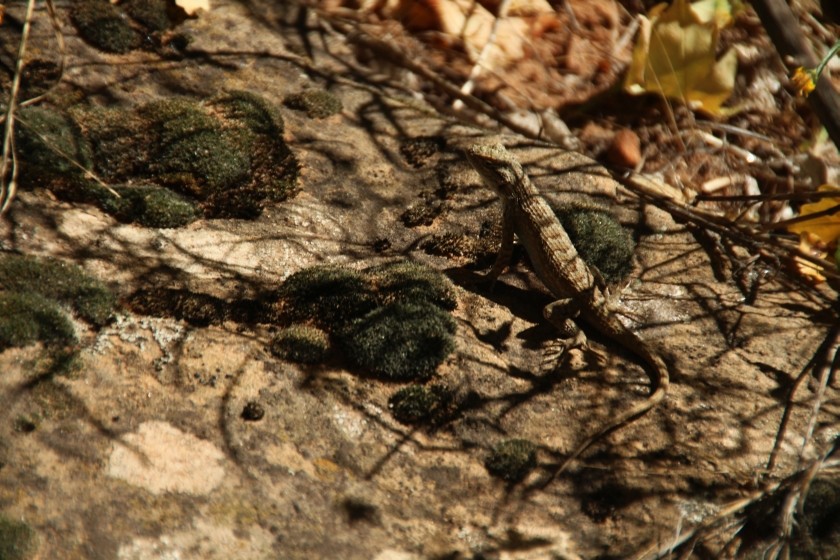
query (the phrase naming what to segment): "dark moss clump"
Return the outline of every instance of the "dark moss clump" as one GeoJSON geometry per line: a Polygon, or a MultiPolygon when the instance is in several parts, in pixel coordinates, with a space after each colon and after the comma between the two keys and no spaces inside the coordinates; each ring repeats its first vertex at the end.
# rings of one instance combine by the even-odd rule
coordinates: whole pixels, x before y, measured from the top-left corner
{"type": "Polygon", "coordinates": [[[198,209],[192,201],[168,189],[152,185],[146,186],[117,186],[112,189],[119,194],[119,199],[102,187],[103,192],[98,205],[124,223],[138,223],[146,227],[163,228],[172,228],[184,226],[198,219],[198,209]]]}
{"type": "Polygon", "coordinates": [[[283,359],[295,362],[311,364],[323,362],[329,352],[330,346],[327,333],[320,329],[307,325],[293,325],[278,332],[271,342],[270,348],[272,353],[283,359]]]}
{"type": "Polygon", "coordinates": [[[148,31],[159,32],[166,30],[172,25],[167,14],[167,4],[166,0],[125,0],[119,4],[130,17],[145,27],[148,31]]]}
{"type": "Polygon", "coordinates": [[[211,101],[210,106],[219,113],[228,130],[234,131],[240,149],[250,157],[249,179],[234,192],[220,191],[208,199],[207,206],[213,209],[209,214],[214,217],[257,217],[261,212],[265,201],[278,202],[293,196],[298,189],[299,163],[282,139],[284,122],[278,110],[263,98],[253,93],[242,91],[231,91],[211,101]]]}
{"type": "Polygon", "coordinates": [[[93,152],[89,143],[72,117],[56,110],[33,106],[21,110],[15,136],[15,140],[21,163],[20,183],[21,189],[48,188],[61,199],[77,202],[87,202],[97,185],[86,176],[92,167],[93,152]]]}
{"type": "Polygon", "coordinates": [[[16,432],[25,434],[34,432],[40,426],[41,420],[37,415],[18,415],[13,422],[13,428],[16,432]]]}
{"type": "Polygon", "coordinates": [[[29,99],[44,94],[61,79],[62,69],[55,61],[37,58],[25,62],[21,78],[20,93],[20,99],[29,99]]]}
{"type": "Polygon", "coordinates": [[[324,90],[318,89],[308,89],[299,93],[288,96],[284,99],[284,103],[289,107],[296,110],[305,111],[308,117],[313,118],[324,118],[340,112],[343,107],[341,100],[334,95],[324,90]]]}
{"type": "Polygon", "coordinates": [[[138,48],[159,49],[166,46],[161,41],[167,38],[165,32],[178,22],[171,18],[167,6],[167,0],[124,0],[115,5],[108,0],[75,0],[70,12],[71,20],[84,40],[102,50],[115,53],[125,53],[138,48]]]}
{"type": "Polygon", "coordinates": [[[164,184],[177,188],[201,200],[222,189],[229,189],[245,181],[250,168],[249,156],[237,142],[235,135],[224,129],[219,121],[215,119],[196,102],[182,98],[173,98],[148,104],[140,108],[140,114],[149,120],[159,147],[152,170],[164,184]]]}
{"type": "Polygon", "coordinates": [[[26,168],[26,173],[36,176],[34,182],[39,186],[60,177],[65,182],[80,178],[91,165],[92,153],[90,146],[74,120],[59,111],[31,105],[21,110],[19,114],[17,132],[15,139],[18,151],[26,168]]]}
{"type": "Polygon", "coordinates": [[[412,303],[395,302],[378,308],[344,328],[338,333],[339,343],[350,360],[354,365],[391,380],[424,380],[429,378],[438,366],[454,349],[455,323],[450,314],[435,305],[426,302],[412,303]]]}
{"type": "Polygon", "coordinates": [[[388,400],[388,405],[393,416],[400,422],[410,425],[428,423],[443,419],[451,410],[453,395],[449,389],[440,385],[433,385],[429,387],[418,385],[411,385],[395,392],[388,400]]]}
{"type": "Polygon", "coordinates": [[[397,261],[365,269],[364,273],[373,283],[377,289],[382,302],[428,302],[444,309],[451,310],[455,309],[457,302],[454,288],[449,279],[438,271],[423,264],[411,261],[397,261]]]}
{"type": "Polygon", "coordinates": [[[26,560],[33,558],[38,548],[38,539],[37,534],[33,528],[25,522],[11,519],[3,514],[0,518],[0,559],[7,560],[26,560]]]}
{"type": "Polygon", "coordinates": [[[608,283],[620,281],[628,275],[632,269],[632,263],[635,246],[632,238],[610,213],[604,210],[589,209],[564,208],[555,211],[580,255],[589,265],[597,268],[608,283]]]}
{"type": "Polygon", "coordinates": [[[428,160],[445,147],[445,140],[439,136],[428,136],[406,139],[400,145],[400,152],[408,163],[415,168],[420,168],[424,166],[428,160]]]}
{"type": "Polygon", "coordinates": [[[85,40],[101,50],[116,53],[126,53],[141,46],[142,40],[141,34],[134,30],[120,9],[106,0],[76,0],[72,5],[70,16],[79,33],[85,40]]]}
{"type": "Polygon", "coordinates": [[[284,315],[294,322],[313,321],[328,330],[336,329],[374,309],[377,304],[372,288],[359,272],[343,267],[331,265],[323,265],[304,269],[290,276],[279,289],[279,295],[283,304],[284,315]]]}
{"type": "Polygon", "coordinates": [[[71,306],[81,318],[97,326],[105,325],[110,318],[117,299],[104,284],[88,275],[77,265],[53,259],[10,254],[0,255],[0,288],[13,292],[33,291],[46,298],[53,299],[71,306]]]}
{"type": "Polygon", "coordinates": [[[240,416],[245,421],[253,422],[261,420],[265,414],[265,409],[261,404],[255,401],[249,401],[244,406],[240,416]]]}
{"type": "Polygon", "coordinates": [[[812,480],[803,508],[803,515],[799,522],[794,542],[792,558],[802,560],[835,559],[840,557],[840,509],[840,480],[823,477],[812,480]]]}
{"type": "Polygon", "coordinates": [[[284,133],[284,122],[280,113],[277,108],[262,97],[256,94],[246,91],[236,90],[221,95],[212,101],[212,105],[222,112],[226,119],[237,121],[248,128],[254,133],[279,137],[284,133]]]}
{"type": "Polygon", "coordinates": [[[0,351],[13,347],[22,347],[40,341],[50,344],[62,345],[75,343],[76,339],[73,327],[66,315],[59,309],[55,302],[51,301],[36,293],[24,292],[0,292],[0,351]]]}
{"type": "MultiPolygon", "coordinates": [[[[217,98],[213,106],[222,111],[226,120],[239,130],[239,138],[251,138],[247,151],[251,158],[251,180],[242,190],[255,200],[277,202],[283,201],[297,193],[300,167],[297,159],[283,140],[284,123],[279,111],[261,96],[245,91],[232,91],[217,98]]],[[[219,206],[224,207],[224,198],[219,206]]]]}
{"type": "Polygon", "coordinates": [[[444,209],[443,203],[439,200],[427,197],[422,200],[410,206],[401,214],[400,219],[406,227],[414,227],[431,225],[437,217],[441,215],[444,209]]]}
{"type": "Polygon", "coordinates": [[[491,474],[509,482],[515,482],[524,478],[536,465],[536,447],[532,442],[522,439],[509,439],[501,442],[494,446],[490,455],[485,462],[485,466],[491,474]]]}
{"type": "Polygon", "coordinates": [[[21,112],[21,127],[17,138],[26,170],[27,186],[45,186],[65,200],[95,204],[121,221],[153,227],[178,227],[189,223],[198,216],[253,219],[259,216],[267,202],[278,202],[293,196],[298,190],[299,166],[297,159],[282,139],[284,123],[278,110],[265,99],[249,92],[233,91],[203,102],[184,98],[171,98],[152,102],[134,109],[76,108],[69,115],[41,108],[27,108],[21,112]],[[89,177],[91,169],[106,184],[143,186],[118,186],[110,190],[89,177]],[[111,190],[121,192],[119,198],[111,190]]]}
{"type": "Polygon", "coordinates": [[[454,289],[448,279],[439,272],[416,263],[400,261],[369,268],[360,273],[340,266],[318,266],[302,270],[289,277],[278,290],[282,315],[289,322],[313,322],[330,333],[354,365],[376,375],[394,380],[427,379],[454,348],[455,323],[448,311],[456,305],[454,289]]]}
{"type": "Polygon", "coordinates": [[[202,103],[183,98],[167,99],[142,106],[126,121],[135,129],[130,137],[143,139],[142,144],[135,147],[125,144],[125,124],[119,121],[103,125],[92,122],[89,127],[97,153],[102,152],[107,166],[102,171],[119,171],[107,177],[113,181],[127,181],[133,175],[151,172],[149,179],[194,198],[200,202],[206,217],[215,218],[225,217],[252,219],[260,215],[265,203],[281,201],[297,193],[299,166],[297,160],[282,139],[284,122],[276,108],[263,98],[250,92],[233,91],[202,103]]]}
{"type": "Polygon", "coordinates": [[[162,317],[166,316],[186,321],[194,326],[206,326],[212,324],[220,324],[227,319],[231,308],[226,301],[211,295],[177,288],[158,288],[160,289],[139,290],[127,298],[126,303],[130,309],[136,313],[162,317]]]}
{"type": "Polygon", "coordinates": [[[156,146],[156,139],[152,138],[148,121],[137,111],[118,108],[93,107],[89,108],[76,108],[70,111],[72,116],[80,125],[95,154],[96,172],[105,180],[118,183],[147,173],[152,159],[152,151],[156,146]]]}

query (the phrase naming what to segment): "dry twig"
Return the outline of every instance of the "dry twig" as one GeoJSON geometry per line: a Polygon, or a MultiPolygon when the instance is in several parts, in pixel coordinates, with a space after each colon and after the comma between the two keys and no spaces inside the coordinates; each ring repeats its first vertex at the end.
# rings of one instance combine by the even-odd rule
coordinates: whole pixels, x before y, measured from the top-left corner
{"type": "Polygon", "coordinates": [[[0,161],[0,217],[7,211],[16,194],[18,169],[14,143],[14,131],[16,119],[16,112],[18,108],[29,106],[42,100],[60,81],[64,71],[66,50],[64,41],[55,11],[53,0],[47,0],[46,4],[50,21],[56,37],[60,54],[58,67],[59,77],[55,84],[39,95],[21,102],[17,102],[23,70],[27,45],[35,4],[35,0],[28,0],[16,63],[15,73],[12,81],[6,113],[0,117],[0,122],[5,122],[2,149],[2,161],[0,161]]]}

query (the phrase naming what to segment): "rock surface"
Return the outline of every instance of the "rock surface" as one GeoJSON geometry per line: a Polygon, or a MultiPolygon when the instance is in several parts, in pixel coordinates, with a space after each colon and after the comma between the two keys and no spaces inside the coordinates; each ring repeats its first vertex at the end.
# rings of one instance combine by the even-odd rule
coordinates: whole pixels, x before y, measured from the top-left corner
{"type": "MultiPolygon", "coordinates": [[[[324,36],[309,44],[315,62],[301,58],[301,28],[285,22],[272,3],[221,4],[180,26],[195,38],[183,60],[163,60],[153,53],[103,54],[68,34],[68,69],[54,99],[127,107],[178,94],[206,98],[227,90],[250,90],[282,108],[286,142],[301,162],[300,194],[269,206],[254,220],[202,219],[179,229],[155,229],[119,223],[91,205],[58,201],[42,189],[21,193],[0,225],[0,246],[6,251],[51,256],[78,263],[125,298],[143,288],[178,288],[231,301],[269,293],[293,272],[319,263],[345,264],[356,269],[407,256],[447,272],[458,287],[456,348],[430,382],[446,385],[462,398],[458,415],[433,429],[403,426],[388,413],[388,398],[405,384],[383,382],[349,368],[340,356],[314,367],[283,361],[268,350],[276,325],[231,321],[199,326],[170,317],[143,316],[124,310],[99,332],[77,321],[81,349],[74,367],[58,372],[40,345],[0,353],[0,503],[6,516],[24,521],[38,533],[40,558],[350,559],[493,558],[497,559],[626,557],[643,549],[667,547],[681,527],[691,527],[753,487],[774,445],[788,384],[816,353],[826,329],[816,318],[819,303],[770,279],[750,302],[736,286],[716,280],[708,257],[688,231],[661,214],[646,212],[588,160],[512,137],[507,140],[540,186],[562,200],[590,199],[611,206],[638,240],[636,267],[620,298],[628,323],[661,352],[673,373],[673,388],[664,406],[594,446],[573,468],[543,488],[541,483],[585,435],[648,393],[647,379],[639,364],[609,341],[594,338],[595,353],[580,354],[552,370],[552,330],[540,317],[548,298],[522,260],[492,290],[478,282],[470,264],[487,265],[499,207],[459,155],[458,147],[486,133],[441,117],[397,87],[382,85],[339,61],[351,53],[338,37],[324,36]],[[537,444],[536,468],[514,485],[489,475],[484,463],[496,443],[516,437],[537,444]],[[341,113],[317,120],[281,104],[285,96],[325,85],[343,104],[341,113]],[[265,410],[261,419],[242,418],[250,402],[265,410]],[[409,228],[403,218],[408,208],[426,217],[409,228]]],[[[793,470],[808,416],[805,408],[795,410],[782,445],[780,474],[793,470]]],[[[50,55],[49,25],[42,24],[33,38],[34,55],[50,55]]],[[[818,426],[815,442],[831,435],[831,426],[818,426]]]]}

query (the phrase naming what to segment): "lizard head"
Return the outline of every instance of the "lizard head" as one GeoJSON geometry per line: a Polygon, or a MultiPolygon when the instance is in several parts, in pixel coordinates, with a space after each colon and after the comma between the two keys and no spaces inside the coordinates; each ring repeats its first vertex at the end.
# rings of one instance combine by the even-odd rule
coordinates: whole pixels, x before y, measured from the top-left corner
{"type": "Polygon", "coordinates": [[[468,147],[465,152],[468,161],[482,177],[487,184],[503,195],[510,190],[505,186],[516,183],[524,173],[522,167],[510,152],[501,144],[479,145],[468,147]]]}

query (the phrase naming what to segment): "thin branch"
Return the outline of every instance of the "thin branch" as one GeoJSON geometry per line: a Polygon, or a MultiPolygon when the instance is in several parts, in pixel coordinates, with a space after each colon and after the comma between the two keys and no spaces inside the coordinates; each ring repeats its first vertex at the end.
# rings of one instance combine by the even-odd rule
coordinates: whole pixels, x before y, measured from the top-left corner
{"type": "MultiPolygon", "coordinates": [[[[813,52],[800,28],[799,23],[785,0],[754,0],[750,3],[761,20],[778,52],[784,59],[791,58],[796,66],[815,68],[820,60],[813,52]]],[[[840,149],[840,101],[835,90],[827,77],[821,77],[814,92],[808,96],[809,103],[836,146],[840,149]]]]}
{"type": "Polygon", "coordinates": [[[24,62],[27,41],[31,27],[31,22],[35,4],[35,0],[28,0],[14,75],[7,108],[2,150],[2,161],[0,161],[0,217],[6,212],[16,193],[16,183],[18,168],[14,152],[14,144],[13,140],[16,104],[19,91],[24,62]],[[5,182],[8,174],[9,178],[8,183],[5,182]]]}

